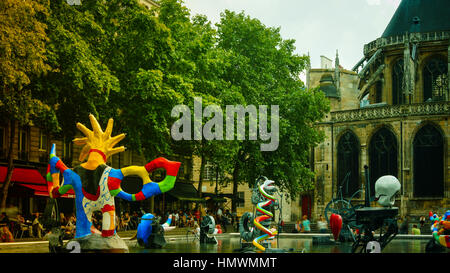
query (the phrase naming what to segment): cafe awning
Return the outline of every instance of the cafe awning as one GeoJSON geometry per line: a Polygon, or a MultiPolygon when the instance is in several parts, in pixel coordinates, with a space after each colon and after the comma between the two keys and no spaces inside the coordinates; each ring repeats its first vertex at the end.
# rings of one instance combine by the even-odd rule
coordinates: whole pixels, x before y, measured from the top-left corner
{"type": "Polygon", "coordinates": [[[206,201],[202,198],[198,197],[198,192],[196,188],[191,183],[177,182],[176,181],[174,188],[166,193],[176,198],[181,201],[201,202],[205,202],[206,201]]]}
{"type": "MultiPolygon", "coordinates": [[[[40,173],[37,169],[31,168],[23,168],[15,167],[12,174],[11,181],[12,183],[34,190],[34,194],[38,196],[49,196],[47,183],[44,177],[40,173]]],[[[3,166],[0,166],[0,183],[4,183],[7,173],[7,167],[3,166]]],[[[61,197],[67,198],[74,198],[74,194],[73,190],[68,190],[70,191],[61,197]]]]}
{"type": "Polygon", "coordinates": [[[205,199],[210,200],[214,202],[221,203],[222,203],[229,201],[225,198],[227,198],[233,199],[233,194],[219,193],[218,194],[212,193],[203,193],[203,196],[205,196],[205,199]]]}

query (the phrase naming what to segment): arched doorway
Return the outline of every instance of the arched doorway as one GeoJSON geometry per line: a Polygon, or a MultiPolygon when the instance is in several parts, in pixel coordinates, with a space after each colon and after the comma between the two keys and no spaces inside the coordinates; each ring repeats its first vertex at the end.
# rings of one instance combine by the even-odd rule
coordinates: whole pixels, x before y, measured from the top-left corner
{"type": "Polygon", "coordinates": [[[344,197],[349,197],[356,192],[359,188],[359,160],[360,148],[359,141],[355,134],[350,131],[346,131],[341,137],[338,142],[337,151],[337,167],[338,189],[342,186],[342,192],[344,197]]]}
{"type": "Polygon", "coordinates": [[[442,135],[435,126],[429,124],[422,127],[417,133],[414,138],[413,146],[414,158],[414,184],[413,188],[415,197],[443,197],[444,189],[444,158],[443,139],[442,135]]]}
{"type": "Polygon", "coordinates": [[[392,175],[398,178],[398,164],[397,160],[398,154],[398,146],[396,137],[390,130],[385,127],[383,127],[376,132],[373,136],[370,142],[369,149],[369,167],[370,189],[370,195],[372,198],[375,194],[375,183],[378,178],[385,175],[392,175]]]}

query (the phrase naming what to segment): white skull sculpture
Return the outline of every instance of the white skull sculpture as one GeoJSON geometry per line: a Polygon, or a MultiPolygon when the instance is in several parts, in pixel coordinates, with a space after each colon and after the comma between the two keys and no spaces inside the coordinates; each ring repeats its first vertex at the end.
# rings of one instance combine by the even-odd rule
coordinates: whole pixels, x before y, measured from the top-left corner
{"type": "Polygon", "coordinates": [[[376,199],[375,200],[382,206],[386,207],[390,207],[394,205],[395,200],[395,196],[398,191],[400,191],[401,186],[400,183],[396,177],[389,175],[388,175],[380,177],[376,182],[375,185],[375,195],[376,199]]]}

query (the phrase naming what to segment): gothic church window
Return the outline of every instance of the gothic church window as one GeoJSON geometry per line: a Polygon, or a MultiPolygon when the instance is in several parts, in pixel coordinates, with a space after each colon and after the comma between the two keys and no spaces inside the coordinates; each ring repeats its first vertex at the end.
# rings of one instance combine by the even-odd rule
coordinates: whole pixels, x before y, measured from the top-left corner
{"type": "Polygon", "coordinates": [[[338,143],[337,150],[338,156],[337,167],[338,183],[339,187],[342,187],[342,192],[344,197],[349,197],[353,195],[359,188],[359,155],[360,151],[358,138],[350,131],[348,131],[343,134],[338,143]]]}
{"type": "Polygon", "coordinates": [[[442,197],[444,190],[444,169],[443,138],[441,133],[433,125],[426,125],[417,132],[413,143],[414,161],[414,184],[413,188],[415,197],[442,197]]]}
{"type": "Polygon", "coordinates": [[[404,63],[403,59],[399,59],[394,63],[392,71],[392,104],[395,105],[402,104],[406,101],[405,100],[403,92],[403,87],[404,67],[404,63]]]}
{"type": "Polygon", "coordinates": [[[398,173],[398,164],[397,160],[398,154],[398,148],[397,140],[395,136],[390,130],[385,127],[383,127],[376,132],[373,136],[370,142],[369,149],[369,168],[370,190],[370,195],[372,198],[375,194],[375,184],[376,180],[382,176],[387,175],[391,175],[397,177],[398,173]]]}
{"type": "Polygon", "coordinates": [[[445,96],[448,92],[448,75],[447,73],[448,69],[447,64],[442,59],[438,58],[433,58],[427,61],[423,69],[423,82],[424,86],[423,91],[424,92],[423,97],[423,101],[440,101],[445,99],[445,96]]]}

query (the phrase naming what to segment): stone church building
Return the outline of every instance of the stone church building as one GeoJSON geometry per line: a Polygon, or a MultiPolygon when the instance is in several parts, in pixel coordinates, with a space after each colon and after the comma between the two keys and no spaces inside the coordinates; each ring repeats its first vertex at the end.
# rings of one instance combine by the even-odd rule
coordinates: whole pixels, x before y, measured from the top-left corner
{"type": "Polygon", "coordinates": [[[330,100],[331,112],[316,126],[326,134],[326,140],[316,147],[312,153],[312,160],[316,177],[316,187],[311,197],[311,215],[313,219],[324,213],[325,208],[332,198],[336,198],[340,190],[347,199],[352,198],[352,205],[364,203],[366,174],[364,166],[368,167],[368,177],[370,184],[370,195],[374,197],[374,185],[376,180],[383,175],[393,175],[401,182],[401,191],[397,197],[396,206],[400,208],[400,214],[415,217],[426,215],[431,210],[441,213],[450,208],[449,144],[450,84],[450,0],[403,0],[383,33],[380,37],[364,46],[362,59],[350,70],[342,69],[337,53],[334,66],[330,60],[322,56],[322,68],[316,69],[309,68],[307,72],[307,84],[310,88],[319,87],[330,100]]]}

